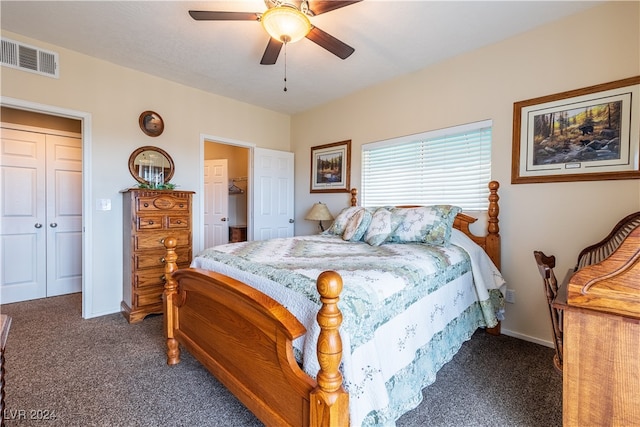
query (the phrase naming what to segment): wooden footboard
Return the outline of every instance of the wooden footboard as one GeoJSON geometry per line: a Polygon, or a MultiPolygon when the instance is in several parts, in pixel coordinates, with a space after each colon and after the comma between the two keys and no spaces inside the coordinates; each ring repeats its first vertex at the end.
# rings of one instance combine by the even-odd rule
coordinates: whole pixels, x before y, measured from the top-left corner
{"type": "Polygon", "coordinates": [[[317,317],[321,330],[317,346],[318,358],[321,369],[315,381],[302,371],[295,360],[292,341],[306,332],[305,327],[278,302],[241,282],[217,273],[192,268],[176,271],[175,238],[169,237],[163,242],[167,249],[164,298],[165,310],[164,326],[167,339],[167,364],[172,365],[180,362],[179,344],[183,346],[195,357],[266,425],[319,426],[348,426],[348,396],[342,386],[342,377],[338,368],[342,354],[342,345],[338,330],[343,318],[337,305],[343,282],[336,272],[325,272],[318,278],[317,287],[321,296],[322,306],[317,317]]]}

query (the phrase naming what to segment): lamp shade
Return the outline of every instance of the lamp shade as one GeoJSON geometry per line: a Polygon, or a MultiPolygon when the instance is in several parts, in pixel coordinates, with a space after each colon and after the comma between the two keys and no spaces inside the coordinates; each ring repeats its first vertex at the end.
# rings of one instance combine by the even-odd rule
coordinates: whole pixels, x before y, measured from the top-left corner
{"type": "Polygon", "coordinates": [[[284,43],[296,42],[305,37],[311,29],[311,23],[306,15],[293,6],[285,4],[271,8],[264,12],[261,18],[261,22],[264,28],[271,37],[284,43]]]}
{"type": "Polygon", "coordinates": [[[311,209],[305,217],[306,220],[326,221],[334,219],[332,215],[325,204],[319,202],[314,204],[311,209]]]}

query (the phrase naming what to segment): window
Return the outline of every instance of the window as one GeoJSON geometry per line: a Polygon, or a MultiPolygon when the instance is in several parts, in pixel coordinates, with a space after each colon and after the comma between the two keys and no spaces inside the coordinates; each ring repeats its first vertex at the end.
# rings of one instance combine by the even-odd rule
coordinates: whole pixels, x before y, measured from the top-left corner
{"type": "Polygon", "coordinates": [[[415,204],[422,205],[449,204],[458,206],[467,211],[487,210],[489,193],[488,184],[491,178],[491,136],[492,122],[490,120],[362,145],[362,206],[402,205],[415,204]]]}

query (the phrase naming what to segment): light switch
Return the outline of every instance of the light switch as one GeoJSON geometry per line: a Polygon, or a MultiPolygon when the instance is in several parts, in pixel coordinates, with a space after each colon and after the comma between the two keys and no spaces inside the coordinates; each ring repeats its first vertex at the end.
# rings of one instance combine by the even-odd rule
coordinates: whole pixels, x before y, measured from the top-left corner
{"type": "Polygon", "coordinates": [[[97,199],[96,202],[96,210],[101,211],[107,211],[111,210],[111,200],[109,199],[97,199]]]}

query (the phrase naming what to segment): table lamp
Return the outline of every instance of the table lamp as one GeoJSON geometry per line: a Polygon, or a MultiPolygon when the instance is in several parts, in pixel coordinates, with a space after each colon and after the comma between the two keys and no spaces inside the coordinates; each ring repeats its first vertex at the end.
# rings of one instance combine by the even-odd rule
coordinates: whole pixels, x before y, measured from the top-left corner
{"type": "Polygon", "coordinates": [[[335,219],[330,212],[325,204],[319,202],[314,204],[311,209],[305,217],[306,220],[312,220],[319,221],[319,226],[322,231],[324,231],[322,222],[323,220],[327,221],[335,219]]]}

